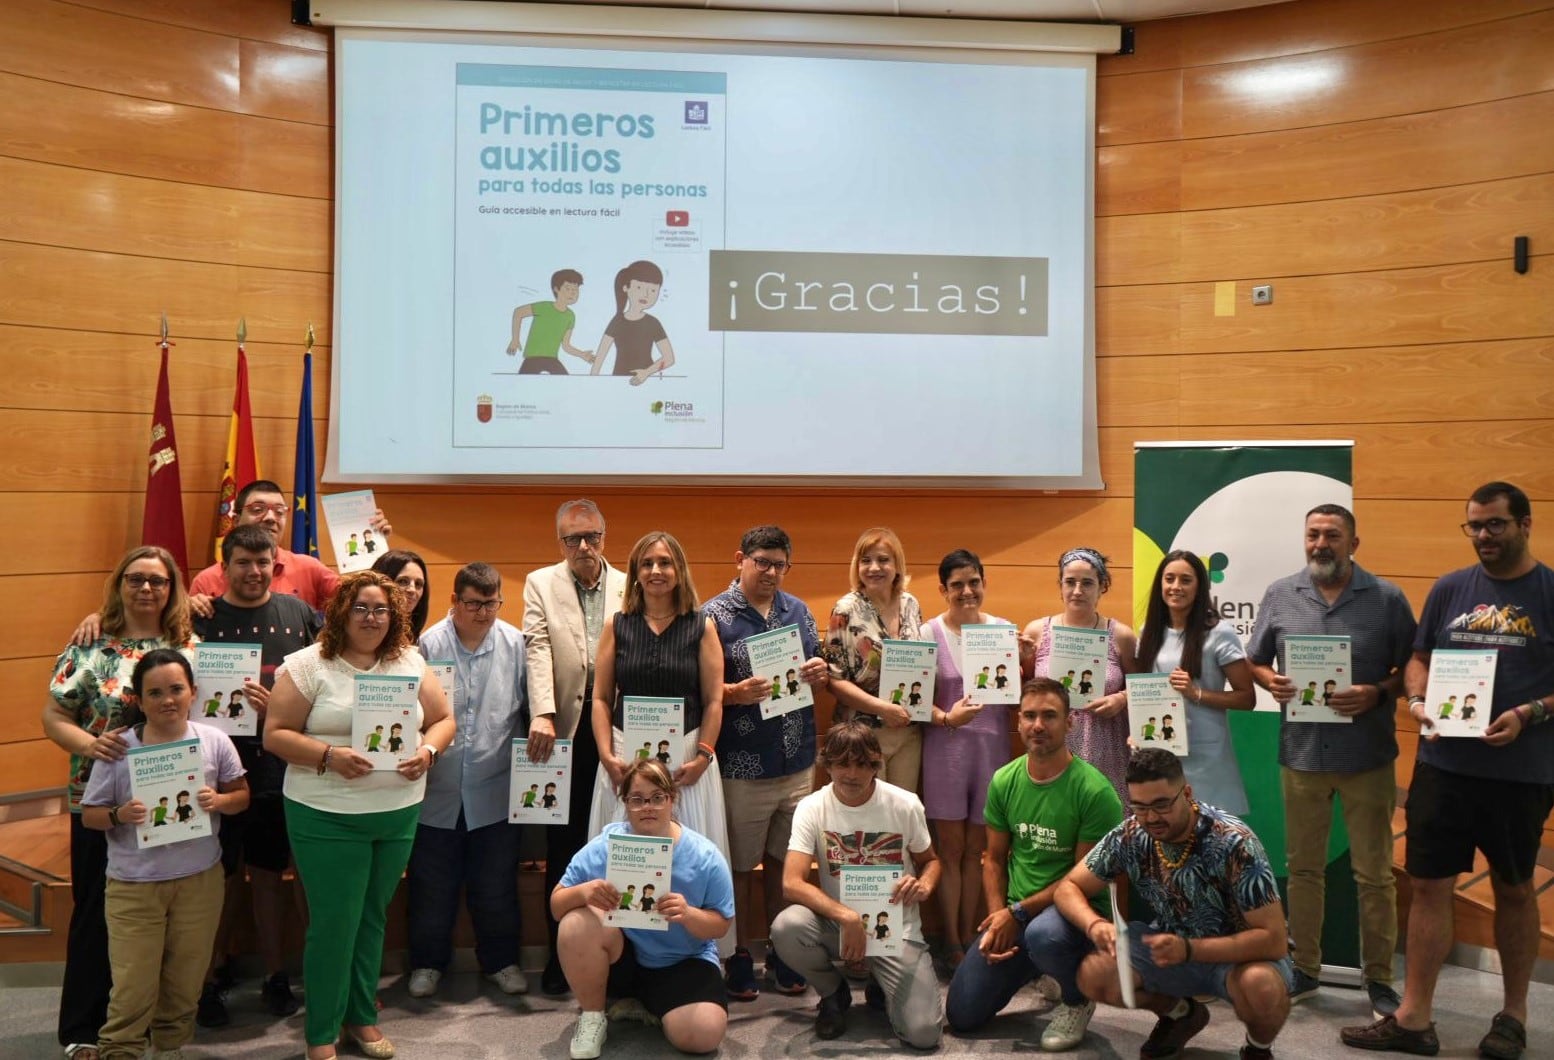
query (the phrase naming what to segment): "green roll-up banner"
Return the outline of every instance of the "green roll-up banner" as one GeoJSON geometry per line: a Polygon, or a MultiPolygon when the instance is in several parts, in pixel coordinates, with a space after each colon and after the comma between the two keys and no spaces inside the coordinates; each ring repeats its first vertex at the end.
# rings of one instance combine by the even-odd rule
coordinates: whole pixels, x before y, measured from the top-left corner
{"type": "MultiPolygon", "coordinates": [[[[1337,503],[1352,508],[1352,441],[1281,442],[1135,443],[1134,624],[1141,628],[1155,569],[1166,552],[1186,548],[1200,556],[1210,573],[1213,609],[1245,639],[1251,632],[1267,585],[1300,569],[1305,563],[1302,542],[1305,513],[1320,503],[1337,503]]],[[[1257,710],[1231,714],[1233,744],[1251,807],[1245,819],[1265,845],[1283,890],[1287,881],[1284,815],[1277,757],[1280,714],[1274,701],[1260,690],[1257,710]]],[[[1336,809],[1329,846],[1323,948],[1325,966],[1359,968],[1357,898],[1348,856],[1348,838],[1336,809]]]]}

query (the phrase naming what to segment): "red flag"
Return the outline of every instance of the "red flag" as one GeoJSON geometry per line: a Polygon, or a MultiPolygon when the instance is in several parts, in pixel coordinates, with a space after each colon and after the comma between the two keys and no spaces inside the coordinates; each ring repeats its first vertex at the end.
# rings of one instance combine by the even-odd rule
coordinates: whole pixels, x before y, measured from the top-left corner
{"type": "Polygon", "coordinates": [[[142,544],[162,547],[171,553],[182,572],[187,573],[187,555],[180,472],[170,399],[168,372],[170,343],[164,338],[161,342],[161,365],[155,400],[149,450],[148,473],[143,515],[142,544]]]}
{"type": "Polygon", "coordinates": [[[214,544],[215,562],[221,562],[221,542],[236,523],[237,513],[235,507],[236,495],[240,489],[260,477],[254,440],[253,420],[249,396],[247,361],[244,347],[241,341],[238,346],[236,386],[223,470],[219,490],[218,518],[214,544]]]}

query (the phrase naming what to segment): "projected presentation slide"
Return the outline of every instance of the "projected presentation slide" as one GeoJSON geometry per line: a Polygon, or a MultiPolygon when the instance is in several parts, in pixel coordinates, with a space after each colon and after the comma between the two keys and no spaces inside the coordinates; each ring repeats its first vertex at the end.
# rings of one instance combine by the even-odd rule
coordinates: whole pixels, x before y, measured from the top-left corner
{"type": "Polygon", "coordinates": [[[965,62],[449,43],[340,32],[337,314],[329,477],[335,481],[516,476],[904,479],[962,481],[1083,477],[1088,418],[1091,65],[1088,60],[965,62]]]}

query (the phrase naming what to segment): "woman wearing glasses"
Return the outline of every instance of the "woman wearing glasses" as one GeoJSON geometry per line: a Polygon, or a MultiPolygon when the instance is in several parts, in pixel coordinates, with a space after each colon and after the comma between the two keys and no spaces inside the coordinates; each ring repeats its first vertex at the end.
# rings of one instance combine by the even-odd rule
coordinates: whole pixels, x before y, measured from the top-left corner
{"type": "Polygon", "coordinates": [[[305,1030],[308,1060],[336,1057],[335,1042],[342,1032],[368,1057],[392,1057],[395,1049],[378,1028],[375,998],[383,947],[386,910],[410,856],[428,771],[454,738],[454,722],[442,689],[409,639],[407,612],[399,586],[379,572],[365,571],[344,576],[325,610],[324,627],[316,643],[287,657],[271,694],[263,746],[289,763],[284,786],[287,826],[311,914],[304,955],[304,977],[308,985],[305,1030]],[[392,769],[379,768],[350,743],[359,676],[417,678],[417,705],[405,729],[420,731],[413,750],[392,769]]]}
{"type": "Polygon", "coordinates": [[[1241,638],[1212,611],[1209,600],[1209,575],[1200,557],[1186,549],[1168,552],[1157,567],[1148,601],[1145,624],[1139,637],[1138,660],[1141,671],[1170,674],[1170,685],[1186,699],[1188,752],[1181,764],[1193,792],[1205,802],[1237,817],[1248,812],[1249,805],[1231,741],[1228,710],[1251,710],[1255,702],[1252,673],[1241,638]]]}
{"type": "Polygon", "coordinates": [[[879,778],[913,793],[918,790],[922,756],[921,726],[913,723],[905,706],[881,699],[879,685],[882,644],[884,639],[918,640],[922,618],[921,607],[907,588],[905,552],[897,535],[887,527],[866,529],[857,540],[850,564],[852,589],[832,608],[823,652],[830,666],[830,687],[839,704],[838,720],[856,716],[876,728],[885,762],[879,778]]]}
{"type": "Polygon", "coordinates": [[[46,735],[70,755],[71,881],[74,904],[69,930],[58,1027],[59,1041],[77,1060],[94,1060],[110,994],[110,973],[105,909],[107,846],[105,833],[83,828],[80,817],[81,799],[94,762],[120,760],[127,749],[121,717],[131,692],[131,675],[141,656],[157,648],[181,649],[192,661],[194,642],[188,600],[177,565],[168,551],[144,545],[126,552],[105,584],[100,633],[84,644],[71,644],[59,655],[42,721],[46,735]]]}
{"type": "Polygon", "coordinates": [[[409,621],[408,635],[412,642],[418,641],[428,619],[430,590],[429,578],[424,560],[416,552],[402,549],[394,549],[379,557],[374,563],[371,569],[387,576],[398,586],[404,599],[409,621]]]}
{"type": "MultiPolygon", "coordinates": [[[[667,768],[652,758],[633,761],[623,769],[616,792],[626,807],[626,822],[609,824],[572,859],[550,899],[551,911],[560,924],[558,950],[561,965],[582,1010],[569,1050],[573,1060],[599,1058],[607,1033],[606,996],[634,999],[661,1023],[667,1041],[682,1052],[698,1054],[717,1051],[727,1028],[727,999],[716,941],[728,933],[735,911],[730,867],[720,850],[705,837],[674,819],[679,791],[667,768]],[[665,893],[654,894],[652,910],[668,919],[667,931],[616,927],[605,923],[605,914],[625,908],[621,892],[606,879],[611,835],[655,836],[672,842],[671,876],[665,893]]],[[[645,907],[646,899],[639,894],[634,901],[645,907]]]]}
{"type": "Polygon", "coordinates": [[[672,779],[678,788],[680,819],[727,854],[727,829],[721,777],[712,760],[722,722],[723,652],[713,621],[702,614],[682,547],[672,535],[655,530],[635,543],[628,561],[630,577],[620,611],[603,626],[596,661],[591,727],[601,756],[590,817],[590,835],[596,835],[607,822],[622,820],[622,806],[617,795],[628,764],[640,757],[654,758],[667,751],[672,779]],[[662,736],[653,734],[648,748],[625,746],[625,698],[654,697],[680,701],[682,726],[667,748],[660,747],[662,736]]]}

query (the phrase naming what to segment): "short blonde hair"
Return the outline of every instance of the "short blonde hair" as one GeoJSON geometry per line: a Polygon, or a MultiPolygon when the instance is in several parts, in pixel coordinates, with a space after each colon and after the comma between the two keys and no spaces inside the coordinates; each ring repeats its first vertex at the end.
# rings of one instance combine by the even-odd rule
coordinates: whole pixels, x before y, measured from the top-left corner
{"type": "Polygon", "coordinates": [[[906,588],[909,580],[903,546],[897,534],[889,527],[873,527],[862,532],[854,547],[851,564],[850,574],[853,591],[863,595],[865,588],[858,569],[865,550],[882,545],[891,554],[897,571],[891,589],[893,597],[899,596],[906,588]]]}

